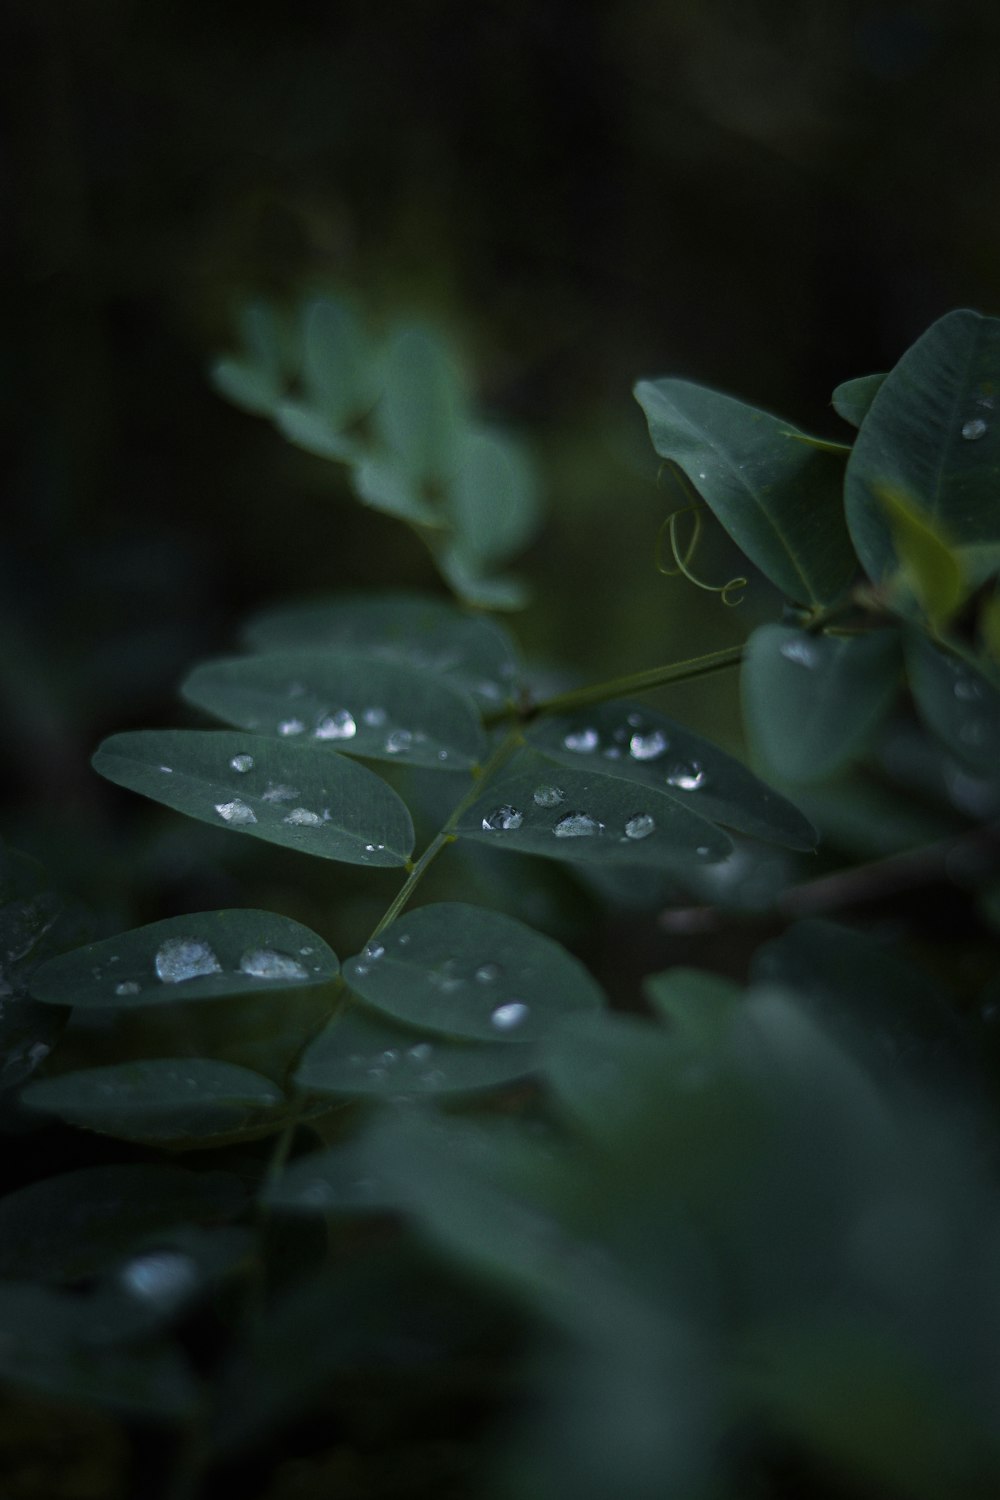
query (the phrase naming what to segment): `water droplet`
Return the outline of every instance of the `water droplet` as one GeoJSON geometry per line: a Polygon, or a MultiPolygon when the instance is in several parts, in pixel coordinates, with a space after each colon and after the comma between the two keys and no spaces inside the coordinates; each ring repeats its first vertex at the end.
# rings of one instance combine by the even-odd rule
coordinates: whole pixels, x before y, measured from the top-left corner
{"type": "Polygon", "coordinates": [[[634,840],[641,840],[652,834],[655,830],[655,820],[649,813],[640,813],[629,818],[625,825],[624,831],[627,838],[634,840]]]}
{"type": "Polygon", "coordinates": [[[180,1251],[152,1251],[139,1256],[126,1265],[119,1273],[120,1283],[124,1290],[136,1298],[162,1309],[172,1308],[189,1296],[198,1285],[199,1275],[196,1262],[188,1255],[180,1251]]]}
{"type": "Polygon", "coordinates": [[[385,750],[387,754],[397,754],[404,753],[411,748],[413,740],[413,734],[405,729],[398,729],[390,732],[385,741],[385,750]]]}
{"type": "Polygon", "coordinates": [[[555,825],[554,832],[556,837],[563,838],[590,836],[600,833],[603,829],[603,825],[589,815],[579,812],[570,812],[555,825]]]}
{"type": "Polygon", "coordinates": [[[202,940],[189,937],[178,937],[166,940],[157,951],[154,962],[157,975],[164,983],[175,983],[222,972],[222,967],[210,945],[202,940]]]}
{"type": "Polygon", "coordinates": [[[117,996],[126,996],[138,994],[140,991],[140,985],[133,981],[125,981],[116,985],[114,992],[117,996]]]}
{"type": "Polygon", "coordinates": [[[268,979],[308,979],[308,970],[291,955],[268,949],[252,949],[244,952],[239,961],[239,968],[241,972],[253,978],[268,979]]]}
{"type": "Polygon", "coordinates": [[[667,785],[679,789],[690,791],[696,790],[704,784],[705,778],[705,773],[697,760],[688,762],[681,762],[672,768],[665,778],[667,785]]]}
{"type": "Polygon", "coordinates": [[[383,726],[386,722],[387,718],[387,714],[385,710],[379,707],[369,707],[364,710],[362,718],[365,725],[373,728],[383,726]]]}
{"type": "Polygon", "coordinates": [[[631,736],[629,746],[632,757],[641,761],[651,760],[663,754],[669,747],[669,740],[658,728],[647,732],[638,731],[631,736]]]}
{"type": "Polygon", "coordinates": [[[963,701],[973,701],[980,700],[983,696],[982,685],[974,679],[967,677],[960,677],[955,681],[953,689],[955,697],[963,701]]]}
{"type": "Polygon", "coordinates": [[[786,641],[780,647],[780,654],[787,659],[808,669],[815,667],[819,661],[819,656],[815,646],[807,639],[797,637],[786,641]]]}
{"type": "Polygon", "coordinates": [[[709,846],[698,846],[696,850],[697,855],[703,858],[709,856],[710,852],[711,852],[709,846]]]}
{"type": "Polygon", "coordinates": [[[306,956],[311,955],[314,951],[311,946],[303,946],[298,950],[301,956],[306,956]]]}
{"type": "Polygon", "coordinates": [[[314,737],[320,740],[345,740],[353,738],[357,732],[357,725],[355,719],[348,710],[342,709],[322,719],[314,731],[314,737]]]}
{"type": "Polygon", "coordinates": [[[384,945],[378,942],[369,942],[364,949],[364,957],[373,963],[378,960],[385,954],[385,949],[384,945]]]}
{"type": "Polygon", "coordinates": [[[498,1030],[506,1031],[522,1025],[529,1015],[529,1008],[523,1001],[513,1000],[495,1008],[491,1016],[491,1024],[498,1030]]]}
{"type": "Polygon", "coordinates": [[[982,438],[986,433],[988,429],[988,424],[981,418],[977,417],[965,422],[961,430],[961,434],[964,439],[972,441],[982,438]]]}
{"type": "Polygon", "coordinates": [[[482,820],[482,827],[484,831],[512,831],[518,829],[523,821],[523,814],[511,805],[503,805],[482,820]]]}
{"type": "Polygon", "coordinates": [[[596,729],[589,727],[577,731],[573,731],[565,735],[563,742],[564,747],[568,750],[579,753],[589,753],[595,750],[599,744],[599,735],[596,729]]]}
{"type": "Polygon", "coordinates": [[[255,763],[253,757],[249,754],[242,753],[235,755],[230,759],[229,764],[232,769],[238,773],[242,774],[250,771],[255,763]]]}
{"type": "Polygon", "coordinates": [[[502,976],[503,971],[500,965],[493,963],[485,963],[477,968],[474,975],[475,979],[482,983],[490,983],[495,981],[502,976]]]}
{"type": "Polygon", "coordinates": [[[237,798],[227,803],[215,804],[215,810],[225,822],[233,824],[255,824],[257,820],[254,812],[247,804],[237,798]]]}
{"type": "Polygon", "coordinates": [[[400,946],[403,946],[409,944],[411,940],[411,935],[406,933],[399,935],[398,942],[400,946]]]}
{"type": "Polygon", "coordinates": [[[263,795],[263,800],[270,803],[278,803],[292,799],[299,795],[298,789],[282,784],[269,783],[267,788],[263,795]]]}
{"type": "Polygon", "coordinates": [[[423,1042],[415,1045],[409,1049],[409,1057],[413,1060],[419,1062],[427,1060],[432,1054],[433,1049],[431,1043],[423,1042]]]}
{"type": "Polygon", "coordinates": [[[565,794],[562,789],[553,785],[539,785],[533,793],[533,800],[536,805],[543,807],[553,807],[565,800],[565,794]]]}
{"type": "Polygon", "coordinates": [[[27,1056],[27,1061],[32,1068],[36,1067],[49,1055],[51,1048],[48,1044],[39,1042],[34,1044],[28,1049],[27,1056]]]}
{"type": "Polygon", "coordinates": [[[173,774],[173,768],[166,765],[160,765],[159,769],[161,773],[168,774],[173,774]]]}
{"type": "Polygon", "coordinates": [[[425,1085],[431,1087],[438,1087],[442,1085],[446,1082],[446,1075],[442,1070],[436,1069],[432,1069],[420,1075],[420,1082],[425,1085]]]}
{"type": "Polygon", "coordinates": [[[282,721],[278,724],[278,730],[279,734],[285,737],[293,736],[303,733],[306,727],[303,721],[297,718],[294,718],[282,721]]]}
{"type": "Polygon", "coordinates": [[[324,819],[318,814],[301,806],[291,810],[282,820],[284,824],[294,826],[307,826],[311,827],[320,826],[324,819]]]}

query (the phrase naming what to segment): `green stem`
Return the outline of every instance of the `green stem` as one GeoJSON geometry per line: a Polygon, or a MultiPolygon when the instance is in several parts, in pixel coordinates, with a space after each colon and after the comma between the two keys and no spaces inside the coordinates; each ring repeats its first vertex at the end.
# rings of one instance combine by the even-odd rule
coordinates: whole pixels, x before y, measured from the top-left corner
{"type": "MultiPolygon", "coordinates": [[[[567,712],[577,708],[607,701],[635,693],[648,691],[667,684],[692,680],[740,664],[746,647],[739,645],[690,659],[654,668],[563,693],[530,705],[519,714],[524,721],[542,714],[567,712]]],[[[501,712],[487,719],[487,723],[497,722],[507,716],[501,712]]]]}

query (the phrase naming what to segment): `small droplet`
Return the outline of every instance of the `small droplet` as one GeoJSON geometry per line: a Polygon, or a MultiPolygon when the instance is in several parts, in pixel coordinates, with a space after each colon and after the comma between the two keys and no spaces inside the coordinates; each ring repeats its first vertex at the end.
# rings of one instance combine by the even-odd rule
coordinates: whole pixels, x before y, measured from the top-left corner
{"type": "Polygon", "coordinates": [[[589,753],[595,750],[599,744],[599,735],[596,729],[589,727],[577,731],[573,731],[565,735],[563,742],[564,747],[568,750],[579,753],[589,753]]]}
{"type": "Polygon", "coordinates": [[[282,820],[284,824],[294,826],[307,826],[311,827],[320,826],[323,821],[322,817],[315,812],[302,807],[298,807],[291,810],[282,820]]]}
{"type": "Polygon", "coordinates": [[[320,740],[345,740],[353,738],[357,732],[357,725],[355,719],[348,710],[344,709],[323,718],[314,731],[314,737],[320,740]]]}
{"type": "Polygon", "coordinates": [[[413,740],[413,734],[405,729],[398,729],[390,732],[385,741],[385,752],[392,755],[404,753],[411,748],[413,740]]]}
{"type": "Polygon", "coordinates": [[[379,942],[369,942],[364,949],[364,957],[370,961],[375,962],[384,956],[385,950],[384,945],[379,942]]]}
{"type": "Polygon", "coordinates": [[[503,972],[501,966],[495,963],[485,963],[476,969],[474,975],[475,979],[482,983],[490,983],[495,981],[501,977],[503,972]]]}
{"type": "Polygon", "coordinates": [[[366,726],[375,728],[383,726],[386,722],[387,718],[387,714],[384,709],[377,707],[370,707],[365,709],[362,715],[363,722],[366,726]]]}
{"type": "Polygon", "coordinates": [[[665,779],[668,786],[687,791],[698,790],[705,782],[705,773],[697,760],[688,762],[681,762],[672,768],[665,779]]]}
{"type": "Polygon", "coordinates": [[[523,1001],[514,1000],[497,1007],[491,1014],[491,1024],[498,1030],[507,1031],[519,1026],[526,1020],[529,1014],[529,1008],[523,1001]]]}
{"type": "Polygon", "coordinates": [[[711,851],[708,846],[697,846],[696,852],[699,857],[708,857],[711,851]]]}
{"type": "Polygon", "coordinates": [[[300,955],[305,956],[311,955],[314,951],[311,946],[303,946],[298,950],[300,955]]]}
{"type": "Polygon", "coordinates": [[[278,803],[292,799],[299,795],[298,789],[282,784],[270,783],[263,794],[263,800],[270,803],[278,803]]]}
{"type": "Polygon", "coordinates": [[[190,937],[178,937],[166,940],[157,951],[154,962],[157,975],[164,983],[177,983],[222,972],[222,967],[210,945],[205,941],[190,937]]]}
{"type": "Polygon", "coordinates": [[[565,800],[565,794],[562,789],[553,785],[540,785],[534,790],[533,799],[536,805],[543,807],[553,807],[565,800]]]}
{"type": "Polygon", "coordinates": [[[651,814],[645,813],[640,813],[629,818],[625,825],[624,831],[627,838],[634,840],[641,840],[652,834],[655,830],[655,821],[651,814]]]}
{"type": "Polygon", "coordinates": [[[189,1296],[198,1285],[199,1277],[196,1262],[189,1255],[176,1251],[153,1251],[137,1257],[127,1264],[119,1274],[120,1283],[124,1290],[139,1300],[163,1309],[171,1308],[189,1296]]]}
{"type": "Polygon", "coordinates": [[[973,701],[980,700],[983,694],[981,685],[974,679],[967,677],[960,677],[955,681],[953,691],[956,698],[963,701],[973,701]]]}
{"type": "Polygon", "coordinates": [[[241,972],[253,978],[268,979],[308,979],[308,970],[291,955],[268,949],[252,949],[244,952],[239,961],[239,968],[241,972]]]}
{"type": "Polygon", "coordinates": [[[982,438],[986,433],[988,429],[988,424],[981,418],[977,417],[965,422],[961,430],[961,434],[964,439],[972,441],[982,438]]]}
{"type": "Polygon", "coordinates": [[[173,768],[166,765],[160,765],[159,769],[161,773],[168,774],[173,774],[173,768]]]}
{"type": "Polygon", "coordinates": [[[519,828],[523,821],[523,814],[511,805],[503,805],[482,820],[482,827],[484,831],[513,831],[519,828]]]}
{"type": "Polygon", "coordinates": [[[138,994],[140,991],[140,985],[133,981],[127,981],[116,984],[114,992],[117,996],[126,996],[138,994]]]}
{"type": "Polygon", "coordinates": [[[418,1062],[426,1061],[432,1054],[433,1049],[431,1044],[426,1042],[416,1044],[410,1048],[408,1054],[411,1059],[418,1062]]]}
{"type": "Polygon", "coordinates": [[[411,935],[407,933],[399,935],[398,942],[400,946],[403,946],[409,944],[411,940],[411,935]]]}
{"type": "Polygon", "coordinates": [[[297,718],[294,718],[282,721],[278,724],[278,730],[279,734],[285,737],[294,736],[303,733],[306,727],[303,721],[297,718]]]}
{"type": "Polygon", "coordinates": [[[630,752],[633,758],[642,761],[651,760],[663,754],[669,747],[669,740],[658,728],[647,732],[638,731],[631,736],[629,743],[630,752]]]}
{"type": "Polygon", "coordinates": [[[784,642],[780,647],[780,654],[787,659],[808,669],[814,668],[818,664],[819,656],[815,646],[807,639],[797,637],[784,642]]]}
{"type": "Polygon", "coordinates": [[[215,811],[225,822],[239,825],[253,824],[257,821],[254,811],[246,804],[237,798],[227,803],[215,804],[215,811]]]}
{"type": "Polygon", "coordinates": [[[249,754],[244,753],[235,755],[230,759],[229,764],[232,769],[238,773],[243,774],[249,772],[252,768],[254,764],[254,758],[249,754]]]}
{"type": "Polygon", "coordinates": [[[591,836],[598,834],[603,830],[603,825],[589,815],[579,812],[570,812],[555,825],[554,832],[556,837],[563,838],[591,836]]]}

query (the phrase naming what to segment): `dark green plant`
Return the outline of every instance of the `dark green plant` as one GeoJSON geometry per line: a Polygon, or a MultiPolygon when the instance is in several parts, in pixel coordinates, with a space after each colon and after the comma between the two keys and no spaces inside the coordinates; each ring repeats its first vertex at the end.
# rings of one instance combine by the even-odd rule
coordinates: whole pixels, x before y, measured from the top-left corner
{"type": "MultiPolygon", "coordinates": [[[[538,1499],[875,1493],[929,1499],[988,1493],[1000,1479],[1000,1292],[993,1083],[987,932],[1000,907],[990,823],[1000,809],[1000,504],[1000,322],[957,311],[934,325],[888,373],[839,386],[833,407],[858,430],[852,446],[813,437],[730,398],[677,379],[637,386],[655,448],[787,602],[783,621],[756,628],[745,645],[595,684],[541,693],[506,627],[464,606],[515,606],[521,589],[499,574],[539,519],[532,468],[514,440],[478,419],[450,355],[430,332],[405,327],[378,343],[345,304],[320,298],[289,319],[262,305],[247,310],[242,353],[215,366],[216,386],[311,452],[347,465],[358,498],[415,528],[459,599],[354,593],[274,610],[250,622],[246,654],[197,666],[183,696],[228,728],[125,732],[104,742],[93,764],[108,779],[218,828],[399,880],[363,945],[341,963],[323,936],[288,916],[243,908],[173,917],[83,946],[20,860],[8,859],[2,891],[11,1130],[45,1119],[122,1144],[85,1167],[27,1182],[0,1200],[0,1374],[10,1387],[161,1425],[170,1454],[163,1494],[194,1497],[221,1474],[262,1495],[513,1493],[538,1499]],[[597,975],[552,934],[554,907],[525,922],[541,858],[566,864],[594,909],[633,913],[624,930],[711,931],[741,944],[750,962],[649,973],[623,1015],[603,991],[634,967],[623,949],[597,975]],[[828,919],[942,877],[962,881],[978,943],[950,986],[872,931],[828,919]],[[640,700],[644,692],[742,662],[746,726],[762,782],[743,763],[640,700]],[[284,1444],[302,1456],[295,1490],[265,1464],[284,1444]]],[[[904,908],[887,935],[915,936],[904,908]]]]}

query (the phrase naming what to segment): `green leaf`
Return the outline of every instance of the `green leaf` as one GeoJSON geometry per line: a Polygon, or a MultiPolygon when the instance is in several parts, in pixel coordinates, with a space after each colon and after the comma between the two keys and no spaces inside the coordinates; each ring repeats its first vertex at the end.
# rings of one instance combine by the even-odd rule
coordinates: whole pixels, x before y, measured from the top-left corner
{"type": "Polygon", "coordinates": [[[527,590],[519,578],[507,575],[484,577],[476,560],[467,554],[460,542],[435,549],[435,558],[442,575],[457,595],[468,605],[482,609],[513,610],[523,608],[528,600],[527,590]]]}
{"type": "Polygon", "coordinates": [[[186,1222],[211,1224],[227,1222],[241,1212],[246,1202],[246,1190],[237,1175],[218,1171],[198,1172],[171,1165],[153,1163],[92,1167],[48,1177],[8,1194],[0,1202],[0,1276],[70,1281],[94,1275],[147,1238],[186,1222]]]}
{"type": "Polygon", "coordinates": [[[802,433],[787,423],[732,398],[682,380],[640,381],[634,393],[648,420],[651,438],[657,453],[679,465],[732,538],[757,567],[792,600],[804,604],[823,604],[839,596],[857,567],[844,522],[842,497],[843,459],[811,444],[802,433]]]}
{"type": "Polygon", "coordinates": [[[290,718],[305,723],[304,733],[333,751],[443,770],[467,770],[484,758],[486,743],[477,712],[467,694],[436,673],[401,662],[380,659],[362,651],[312,649],[224,659],[201,664],[181,685],[184,698],[225,721],[248,730],[279,734],[290,718]]]}
{"type": "Polygon", "coordinates": [[[345,977],[354,992],[375,1008],[412,1025],[453,1036],[487,1041],[534,1042],[564,1013],[597,1008],[604,1002],[602,992],[583,965],[556,943],[512,918],[484,908],[458,903],[436,903],[404,915],[344,966],[345,977]]]}
{"type": "Polygon", "coordinates": [[[392,661],[430,670],[448,678],[479,702],[491,708],[517,697],[520,672],[516,651],[505,629],[489,619],[465,613],[449,601],[427,595],[388,592],[373,594],[355,593],[272,609],[252,619],[245,632],[248,644],[258,652],[297,648],[359,650],[392,661]]]}
{"type": "Polygon", "coordinates": [[[638,787],[596,765],[590,770],[571,770],[528,749],[519,753],[507,769],[492,779],[484,793],[462,816],[455,831],[462,837],[479,840],[509,852],[539,854],[552,858],[577,861],[609,861],[680,869],[727,858],[733,846],[728,836],[712,822],[661,789],[652,786],[638,787]]]}
{"type": "Polygon", "coordinates": [[[663,715],[636,703],[614,702],[568,715],[545,717],[528,731],[529,741],[549,758],[576,769],[593,765],[599,772],[663,792],[684,809],[739,832],[795,849],[812,850],[816,841],[815,831],[796,807],[764,784],[742,764],[705,739],[663,715]]]}
{"type": "Polygon", "coordinates": [[[442,528],[446,523],[439,510],[425,497],[419,481],[407,469],[403,461],[396,455],[373,454],[360,460],[352,471],[352,484],[358,496],[365,504],[384,513],[420,526],[442,528]]]}
{"type": "Polygon", "coordinates": [[[518,444],[504,434],[486,429],[471,429],[460,446],[457,470],[448,488],[447,503],[463,554],[484,570],[502,562],[525,545],[538,524],[539,512],[536,477],[527,457],[518,444]]]}
{"type": "Polygon", "coordinates": [[[0,1319],[5,1333],[0,1345],[0,1380],[15,1387],[31,1389],[85,1406],[108,1407],[125,1415],[172,1421],[189,1420],[198,1408],[199,1391],[190,1369],[173,1348],[160,1345],[132,1350],[109,1346],[106,1313],[100,1301],[33,1285],[25,1281],[0,1282],[0,1319]]]}
{"type": "Polygon", "coordinates": [[[878,494],[885,488],[909,496],[932,531],[947,537],[961,558],[970,588],[975,586],[996,567],[1000,550],[1000,512],[995,501],[1000,483],[1000,427],[993,409],[1000,398],[1000,320],[985,318],[969,309],[950,313],[932,325],[902,357],[877,392],[848,462],[845,486],[847,514],[851,535],[867,574],[879,585],[896,573],[900,561],[890,522],[878,494]]]}
{"type": "Polygon", "coordinates": [[[833,392],[832,404],[836,412],[846,421],[856,428],[860,427],[878,391],[886,379],[886,374],[876,374],[866,376],[856,377],[839,384],[833,392]]]}
{"type": "Polygon", "coordinates": [[[345,300],[326,297],[312,300],[304,307],[302,379],[311,406],[336,429],[342,429],[370,409],[378,394],[374,350],[355,310],[345,300]]]}
{"type": "Polygon", "coordinates": [[[909,680],[919,713],[926,724],[962,762],[983,773],[995,773],[1000,762],[1000,690],[968,660],[939,648],[920,633],[912,632],[906,637],[906,657],[909,680]]]}
{"type": "Polygon", "coordinates": [[[242,909],[207,912],[166,919],[90,945],[48,961],[32,977],[32,995],[50,1005],[128,1009],[186,1001],[205,1001],[306,988],[333,980],[338,972],[338,958],[322,939],[302,924],[270,912],[242,909]]]}
{"type": "Polygon", "coordinates": [[[750,638],[742,671],[742,691],[746,724],[753,750],[767,770],[780,779],[794,783],[824,780],[864,752],[898,692],[901,662],[898,632],[885,629],[858,636],[813,634],[779,624],[759,627],[750,638]]]}
{"type": "Polygon", "coordinates": [[[714,1048],[725,1035],[741,997],[741,989],[734,981],[705,971],[682,967],[676,967],[663,973],[647,976],[643,981],[644,994],[658,1015],[670,1024],[671,1034],[698,1047],[714,1048]]]}
{"type": "Polygon", "coordinates": [[[357,441],[339,430],[325,413],[298,401],[281,401],[275,409],[274,418],[279,429],[286,439],[305,451],[322,458],[345,463],[353,460],[358,454],[357,441]]]}
{"type": "Polygon", "coordinates": [[[442,342],[428,331],[417,326],[397,330],[384,360],[382,397],[375,411],[375,426],[387,449],[398,456],[406,473],[419,483],[442,483],[455,471],[465,418],[463,385],[458,370],[442,342]]]}
{"type": "Polygon", "coordinates": [[[885,510],[900,568],[895,586],[914,598],[936,631],[946,623],[962,604],[965,594],[963,572],[960,560],[947,540],[928,521],[909,495],[890,487],[873,484],[873,493],[885,510]]]}
{"type": "Polygon", "coordinates": [[[265,303],[254,302],[243,309],[239,321],[243,352],[240,356],[221,358],[211,368],[212,382],[218,392],[238,406],[254,414],[271,415],[284,395],[291,363],[291,353],[288,335],[282,320],[274,308],[265,303]]]}
{"type": "Polygon", "coordinates": [[[469,1093],[523,1077],[536,1069],[535,1049],[528,1045],[450,1041],[410,1028],[355,1005],[332,1022],[307,1050],[296,1074],[296,1083],[304,1090],[321,1095],[399,1097],[469,1093]]]}
{"type": "MultiPolygon", "coordinates": [[[[328,859],[380,867],[402,866],[412,851],[414,835],[409,813],[400,798],[377,775],[322,746],[227,731],[161,731],[123,732],[104,741],[93,758],[94,768],[108,779],[207,823],[328,859]]],[[[290,711],[288,726],[300,723],[290,711]]]]}
{"type": "Polygon", "coordinates": [[[355,1141],[348,1141],[301,1157],[288,1166],[280,1178],[264,1195],[264,1202],[287,1212],[308,1214],[367,1213],[399,1210],[400,1192],[371,1172],[371,1163],[355,1141]]]}
{"type": "Polygon", "coordinates": [[[196,1141],[214,1135],[230,1134],[259,1125],[285,1102],[282,1093],[271,1080],[233,1064],[198,1058],[143,1059],[64,1074],[27,1085],[20,1096],[24,1107],[56,1116],[76,1126],[128,1140],[164,1142],[196,1141]]]}

